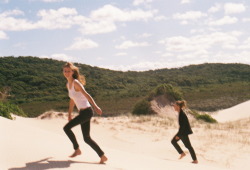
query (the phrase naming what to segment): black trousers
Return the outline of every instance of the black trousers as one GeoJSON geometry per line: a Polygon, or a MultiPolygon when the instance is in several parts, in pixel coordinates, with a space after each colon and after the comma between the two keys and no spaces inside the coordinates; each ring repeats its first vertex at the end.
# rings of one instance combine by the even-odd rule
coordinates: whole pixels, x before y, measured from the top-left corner
{"type": "Polygon", "coordinates": [[[195,152],[190,142],[188,135],[178,136],[180,139],[176,140],[176,134],[173,139],[172,138],[171,142],[175,148],[178,152],[180,154],[184,153],[183,152],[183,150],[182,150],[177,142],[181,139],[185,146],[189,151],[193,160],[197,160],[195,152]]]}
{"type": "Polygon", "coordinates": [[[86,108],[88,109],[80,110],[80,114],[66,124],[63,129],[71,141],[75,150],[79,148],[79,145],[74,134],[71,129],[76,126],[80,124],[83,136],[85,142],[93,148],[99,156],[100,157],[104,155],[104,153],[95,141],[91,139],[90,134],[90,121],[93,115],[93,111],[92,108],[86,108]]]}

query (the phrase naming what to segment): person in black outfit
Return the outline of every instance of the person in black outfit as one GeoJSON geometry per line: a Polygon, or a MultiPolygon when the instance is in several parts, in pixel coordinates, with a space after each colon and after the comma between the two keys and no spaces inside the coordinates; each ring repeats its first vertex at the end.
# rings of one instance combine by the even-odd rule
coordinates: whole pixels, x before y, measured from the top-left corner
{"type": "Polygon", "coordinates": [[[178,144],[177,142],[181,139],[185,146],[189,151],[193,160],[192,163],[198,163],[195,152],[190,142],[188,135],[193,133],[187,117],[184,111],[183,110],[186,106],[186,102],[184,101],[177,101],[173,104],[175,111],[177,111],[179,115],[178,120],[179,118],[179,130],[177,134],[175,135],[171,141],[171,142],[180,155],[180,157],[179,159],[183,158],[186,155],[178,144]]]}

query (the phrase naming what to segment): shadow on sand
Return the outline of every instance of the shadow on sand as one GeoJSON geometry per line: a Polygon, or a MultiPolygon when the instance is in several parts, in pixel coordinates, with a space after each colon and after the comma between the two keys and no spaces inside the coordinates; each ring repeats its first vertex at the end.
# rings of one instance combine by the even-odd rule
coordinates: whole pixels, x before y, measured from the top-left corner
{"type": "Polygon", "coordinates": [[[52,158],[50,157],[38,161],[32,162],[28,162],[25,167],[20,167],[10,168],[7,170],[42,170],[58,168],[69,168],[71,164],[79,163],[86,164],[96,164],[101,165],[101,164],[93,162],[84,162],[68,160],[62,161],[64,160],[57,160],[59,161],[53,160],[48,160],[52,158]]]}

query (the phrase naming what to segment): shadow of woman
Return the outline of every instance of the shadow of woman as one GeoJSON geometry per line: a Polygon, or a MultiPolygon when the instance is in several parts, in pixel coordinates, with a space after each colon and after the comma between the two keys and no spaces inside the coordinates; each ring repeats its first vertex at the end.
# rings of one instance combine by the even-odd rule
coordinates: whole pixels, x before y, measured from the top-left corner
{"type": "Polygon", "coordinates": [[[7,170],[43,170],[57,168],[66,168],[70,167],[70,165],[74,163],[97,164],[97,163],[86,162],[72,161],[73,160],[60,161],[48,160],[52,158],[50,157],[38,161],[32,162],[28,162],[25,167],[21,167],[11,168],[7,170]]]}

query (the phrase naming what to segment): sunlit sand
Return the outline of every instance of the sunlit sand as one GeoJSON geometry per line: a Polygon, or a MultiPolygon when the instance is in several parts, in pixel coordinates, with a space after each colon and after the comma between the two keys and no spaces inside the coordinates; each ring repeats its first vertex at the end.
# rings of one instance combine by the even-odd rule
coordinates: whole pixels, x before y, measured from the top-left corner
{"type": "MultiPolygon", "coordinates": [[[[198,158],[199,164],[192,164],[192,159],[186,148],[180,143],[186,154],[186,156],[179,160],[180,156],[173,147],[170,142],[172,138],[177,131],[178,127],[176,118],[169,118],[162,116],[143,116],[139,117],[133,116],[123,116],[106,118],[102,117],[93,117],[92,122],[91,133],[93,138],[103,149],[109,160],[104,164],[100,164],[100,158],[88,145],[84,143],[80,127],[73,128],[80,146],[82,153],[74,158],[67,157],[73,153],[73,149],[70,141],[64,133],[63,128],[67,121],[66,113],[60,113],[51,111],[44,114],[37,118],[24,118],[15,116],[15,120],[10,120],[0,117],[0,170],[22,170],[27,169],[31,170],[54,169],[68,169],[72,170],[87,169],[95,170],[102,169],[150,170],[154,169],[161,170],[169,169],[174,170],[181,170],[185,169],[196,170],[239,169],[246,169],[250,168],[250,116],[244,116],[243,119],[236,121],[230,121],[229,115],[225,115],[228,123],[209,124],[198,122],[194,120],[191,121],[194,133],[190,137],[198,158]]],[[[249,101],[237,106],[237,110],[239,114],[250,110],[250,105],[249,101]]],[[[225,111],[235,111],[233,107],[225,111]]]]}

